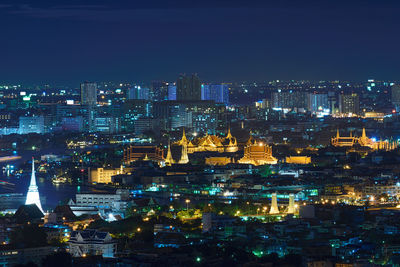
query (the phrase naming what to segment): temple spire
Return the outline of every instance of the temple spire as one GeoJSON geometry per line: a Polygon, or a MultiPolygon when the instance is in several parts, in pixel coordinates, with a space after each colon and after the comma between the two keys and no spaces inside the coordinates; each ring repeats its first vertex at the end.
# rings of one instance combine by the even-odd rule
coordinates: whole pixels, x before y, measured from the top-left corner
{"type": "Polygon", "coordinates": [[[368,137],[366,136],[366,132],[365,128],[363,128],[362,133],[362,138],[366,139],[364,138],[368,137]]]}
{"type": "Polygon", "coordinates": [[[227,139],[231,139],[232,137],[230,129],[230,127],[228,128],[228,132],[226,138],[227,139]]]}
{"type": "Polygon", "coordinates": [[[177,143],[179,145],[186,145],[188,144],[188,140],[185,133],[185,128],[183,128],[182,135],[181,141],[180,139],[177,143]]]}
{"type": "Polygon", "coordinates": [[[174,162],[171,151],[170,144],[170,140],[168,144],[168,148],[167,157],[166,155],[165,163],[167,166],[171,166],[174,162]]]}
{"type": "Polygon", "coordinates": [[[39,193],[37,183],[36,185],[36,180],[34,162],[34,158],[32,158],[32,171],[30,183],[27,194],[25,205],[36,204],[36,206],[40,209],[42,213],[44,213],[41,205],[39,193]]]}
{"type": "Polygon", "coordinates": [[[337,129],[336,139],[337,137],[339,140],[340,136],[339,129],[337,129]]]}
{"type": "Polygon", "coordinates": [[[182,150],[181,157],[178,163],[181,164],[185,164],[189,162],[188,154],[187,145],[185,144],[183,145],[182,146],[182,150]]]}

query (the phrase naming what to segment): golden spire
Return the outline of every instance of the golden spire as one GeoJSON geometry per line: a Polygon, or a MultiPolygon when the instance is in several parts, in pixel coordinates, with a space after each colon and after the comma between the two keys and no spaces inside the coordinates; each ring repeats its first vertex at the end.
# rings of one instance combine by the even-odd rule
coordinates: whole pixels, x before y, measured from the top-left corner
{"type": "Polygon", "coordinates": [[[174,162],[171,151],[170,146],[170,140],[168,144],[168,148],[167,157],[166,155],[165,164],[168,166],[172,166],[170,165],[174,164],[174,162]]]}
{"type": "Polygon", "coordinates": [[[185,133],[185,129],[183,128],[181,141],[180,139],[177,143],[179,145],[186,145],[188,144],[188,140],[185,133]]]}
{"type": "Polygon", "coordinates": [[[339,139],[340,138],[339,129],[337,129],[337,131],[336,138],[339,139]]]}
{"type": "Polygon", "coordinates": [[[150,160],[147,153],[145,155],[144,161],[146,161],[150,160]]]}
{"type": "Polygon", "coordinates": [[[182,146],[182,150],[181,157],[178,163],[181,164],[185,164],[189,162],[188,154],[187,151],[188,151],[187,149],[187,145],[185,144],[183,145],[182,146]]]}
{"type": "Polygon", "coordinates": [[[366,137],[366,132],[365,128],[363,128],[362,133],[362,137],[364,140],[367,136],[366,137]]]}
{"type": "Polygon", "coordinates": [[[228,128],[228,132],[226,138],[227,139],[231,139],[232,137],[230,129],[230,127],[228,128]]]}

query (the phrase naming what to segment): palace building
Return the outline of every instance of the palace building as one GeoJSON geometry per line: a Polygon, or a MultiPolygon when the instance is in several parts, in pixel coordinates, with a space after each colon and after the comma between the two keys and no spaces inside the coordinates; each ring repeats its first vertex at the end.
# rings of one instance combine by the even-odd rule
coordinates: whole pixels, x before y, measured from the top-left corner
{"type": "Polygon", "coordinates": [[[237,139],[231,135],[230,129],[228,129],[227,137],[219,137],[215,135],[209,135],[207,134],[203,137],[199,137],[189,141],[185,135],[185,131],[183,130],[182,138],[174,144],[181,146],[187,146],[187,153],[192,154],[190,153],[203,152],[217,152],[221,153],[226,152],[237,152],[238,150],[237,139]]]}
{"type": "Polygon", "coordinates": [[[364,127],[362,131],[362,136],[360,137],[353,136],[351,132],[349,137],[345,137],[341,136],[338,129],[335,137],[331,138],[331,143],[333,146],[342,147],[351,147],[355,145],[359,145],[361,146],[368,147],[374,150],[384,150],[389,151],[397,148],[398,146],[398,141],[390,140],[384,140],[376,141],[368,137],[367,138],[366,132],[364,127]]]}
{"type": "Polygon", "coordinates": [[[164,161],[164,151],[163,149],[156,146],[136,146],[132,145],[124,149],[124,155],[123,157],[125,164],[129,164],[133,162],[141,159],[145,159],[152,160],[159,163],[163,161],[164,161]]]}
{"type": "Polygon", "coordinates": [[[260,165],[270,164],[274,164],[278,163],[276,158],[272,156],[272,147],[262,142],[257,142],[251,135],[250,137],[246,144],[244,148],[244,155],[239,161],[239,163],[246,164],[252,164],[257,166],[260,165]]]}

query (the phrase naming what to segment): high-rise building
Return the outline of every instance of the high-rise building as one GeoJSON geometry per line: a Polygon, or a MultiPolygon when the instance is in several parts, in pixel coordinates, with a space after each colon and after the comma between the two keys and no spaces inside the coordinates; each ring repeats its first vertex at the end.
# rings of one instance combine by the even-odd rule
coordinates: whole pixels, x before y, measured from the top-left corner
{"type": "Polygon", "coordinates": [[[180,75],[177,81],[177,90],[176,94],[177,96],[177,100],[182,101],[196,101],[201,100],[201,83],[199,77],[195,74],[193,74],[189,77],[185,75],[180,75]]]}
{"type": "Polygon", "coordinates": [[[161,101],[168,100],[168,83],[163,81],[153,81],[151,87],[153,100],[156,101],[161,101]]]}
{"type": "Polygon", "coordinates": [[[396,111],[400,111],[400,85],[398,84],[396,84],[392,86],[391,91],[391,101],[396,110],[396,111]]]}
{"type": "Polygon", "coordinates": [[[41,134],[45,133],[44,126],[44,117],[42,116],[34,116],[32,117],[20,117],[19,120],[19,133],[22,134],[36,133],[41,134]]]}
{"type": "Polygon", "coordinates": [[[41,205],[39,193],[37,183],[36,185],[36,180],[34,162],[34,158],[32,158],[32,170],[30,183],[27,194],[25,205],[35,204],[42,212],[43,214],[43,210],[41,205]]]}
{"type": "Polygon", "coordinates": [[[176,100],[177,98],[177,86],[174,84],[169,84],[168,87],[168,100],[176,100]]]}
{"type": "Polygon", "coordinates": [[[308,111],[312,112],[310,113],[315,113],[321,111],[329,109],[328,95],[326,94],[325,94],[312,93],[308,94],[308,111]]]}
{"type": "Polygon", "coordinates": [[[81,83],[80,87],[81,91],[81,105],[95,106],[97,103],[97,84],[95,83],[87,82],[83,82],[85,83],[81,83]]]}
{"type": "Polygon", "coordinates": [[[307,107],[307,93],[305,92],[290,90],[286,91],[278,90],[278,92],[273,92],[272,95],[272,108],[279,109],[290,109],[298,111],[305,110],[307,107]]]}
{"type": "Polygon", "coordinates": [[[134,99],[145,100],[149,100],[150,98],[150,92],[149,88],[139,86],[135,86],[133,87],[128,89],[128,99],[130,100],[134,99]]]}
{"type": "Polygon", "coordinates": [[[339,112],[343,114],[359,114],[359,98],[358,94],[354,93],[350,94],[340,94],[339,97],[339,112]]]}
{"type": "Polygon", "coordinates": [[[227,84],[203,84],[201,87],[201,99],[204,100],[212,100],[216,102],[217,103],[224,103],[225,105],[229,105],[229,88],[227,84]]]}

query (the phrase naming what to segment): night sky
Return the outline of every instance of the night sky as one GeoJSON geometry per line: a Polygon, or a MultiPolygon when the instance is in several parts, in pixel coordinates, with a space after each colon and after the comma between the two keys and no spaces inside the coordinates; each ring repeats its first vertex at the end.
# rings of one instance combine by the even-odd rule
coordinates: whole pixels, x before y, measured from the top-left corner
{"type": "Polygon", "coordinates": [[[336,79],[365,80],[369,78],[395,80],[400,80],[400,1],[282,1],[278,4],[272,4],[267,1],[199,1],[150,1],[101,1],[4,1],[0,1],[0,85],[7,82],[28,84],[50,82],[48,83],[74,85],[84,80],[139,81],[148,82],[152,80],[175,80],[178,74],[197,72],[202,80],[213,81],[269,80],[276,79],[304,79],[313,80],[336,79]]]}

